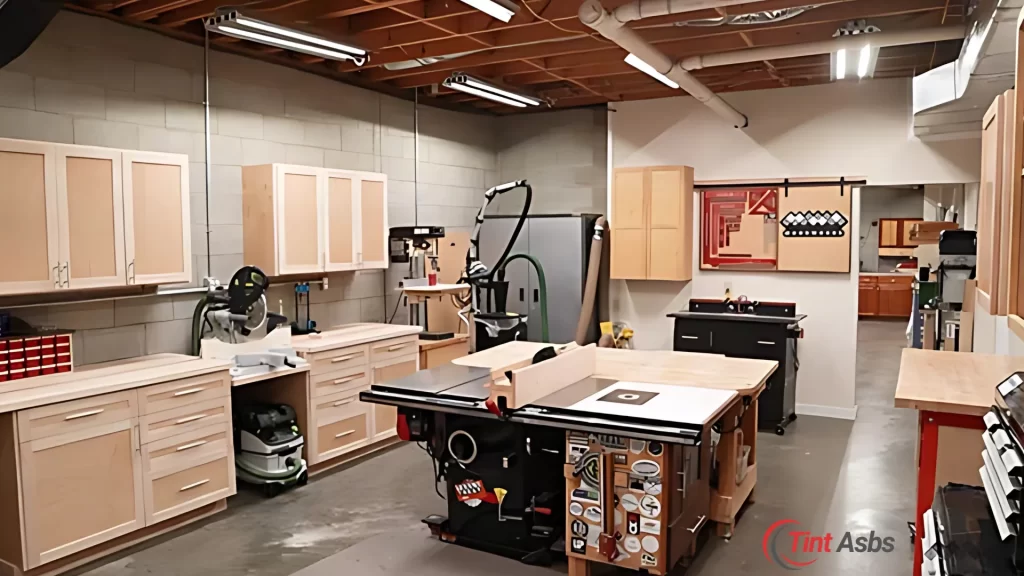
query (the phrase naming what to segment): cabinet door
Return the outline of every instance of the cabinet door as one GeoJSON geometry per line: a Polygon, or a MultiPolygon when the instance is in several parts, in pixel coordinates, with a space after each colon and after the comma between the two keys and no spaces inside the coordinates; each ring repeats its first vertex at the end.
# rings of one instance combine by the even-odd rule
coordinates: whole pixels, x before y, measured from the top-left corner
{"type": "Polygon", "coordinates": [[[325,244],[326,249],[325,260],[326,271],[345,271],[357,268],[356,251],[358,222],[357,215],[357,192],[358,180],[356,174],[351,171],[326,171],[324,222],[325,244]]]}
{"type": "Polygon", "coordinates": [[[61,273],[62,285],[72,289],[127,285],[124,228],[124,214],[122,188],[122,153],[118,150],[77,146],[56,146],[56,155],[61,273]]]}
{"type": "Polygon", "coordinates": [[[913,224],[922,220],[915,218],[908,219],[902,219],[900,222],[900,247],[915,247],[920,244],[916,241],[911,239],[910,236],[913,229],[913,224]]]}
{"type": "Polygon", "coordinates": [[[324,251],[322,244],[320,199],[322,195],[319,190],[325,178],[319,177],[320,170],[316,168],[279,165],[277,169],[276,203],[278,243],[278,269],[280,274],[316,273],[324,270],[324,251]]]}
{"type": "Polygon", "coordinates": [[[55,148],[49,144],[0,139],[0,212],[3,222],[0,226],[0,294],[11,294],[50,291],[59,287],[59,243],[55,156],[55,148]]]}
{"type": "Polygon", "coordinates": [[[190,223],[188,157],[183,155],[143,152],[123,152],[122,160],[124,209],[124,229],[127,284],[152,284],[186,282],[192,281],[191,227],[190,223]]]}
{"type": "Polygon", "coordinates": [[[900,287],[892,284],[880,284],[878,287],[878,316],[902,316],[902,307],[900,303],[900,294],[902,291],[900,287]]]}
{"type": "Polygon", "coordinates": [[[647,279],[648,243],[646,228],[645,172],[643,168],[621,168],[615,170],[612,195],[611,242],[611,265],[610,276],[614,279],[647,279]]]}
{"type": "Polygon", "coordinates": [[[899,247],[899,229],[898,221],[890,219],[882,219],[880,222],[879,245],[881,247],[899,247]]]}
{"type": "Polygon", "coordinates": [[[132,419],[88,428],[71,433],[34,440],[21,444],[21,466],[27,563],[28,568],[33,568],[142,528],[145,522],[140,456],[137,432],[132,419]]]}
{"type": "MultiPolygon", "coordinates": [[[[375,365],[373,369],[373,384],[381,383],[411,375],[417,371],[419,354],[401,359],[388,361],[387,363],[375,365]]],[[[379,404],[373,404],[372,436],[376,439],[394,435],[397,422],[397,411],[396,407],[379,404]]]]}
{"type": "Polygon", "coordinates": [[[361,269],[386,269],[388,265],[388,245],[387,200],[387,183],[385,174],[363,174],[360,179],[359,208],[360,219],[358,228],[360,241],[357,253],[358,262],[361,269]]]}
{"type": "Polygon", "coordinates": [[[692,170],[679,167],[649,169],[648,183],[649,189],[649,208],[648,279],[665,280],[689,280],[692,276],[691,264],[692,240],[692,170]]]}
{"type": "Polygon", "coordinates": [[[879,293],[878,286],[874,284],[860,284],[858,295],[858,311],[859,315],[873,316],[878,314],[879,302],[879,293]]]}

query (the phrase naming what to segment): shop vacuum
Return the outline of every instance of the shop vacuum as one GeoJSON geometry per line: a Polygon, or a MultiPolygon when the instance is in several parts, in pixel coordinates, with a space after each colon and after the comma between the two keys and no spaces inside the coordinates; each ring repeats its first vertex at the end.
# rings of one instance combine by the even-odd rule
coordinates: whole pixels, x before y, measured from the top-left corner
{"type": "Polygon", "coordinates": [[[295,410],[290,406],[282,404],[254,404],[237,406],[233,411],[236,476],[241,481],[261,487],[267,497],[275,496],[288,487],[305,485],[308,480],[307,462],[302,458],[304,439],[298,428],[295,410]]]}

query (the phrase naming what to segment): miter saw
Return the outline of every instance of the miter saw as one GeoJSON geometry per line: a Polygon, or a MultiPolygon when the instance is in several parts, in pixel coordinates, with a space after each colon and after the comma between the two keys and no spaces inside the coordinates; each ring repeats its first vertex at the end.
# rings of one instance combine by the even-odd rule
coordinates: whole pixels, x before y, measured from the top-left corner
{"type": "MultiPolygon", "coordinates": [[[[234,379],[268,373],[278,368],[306,365],[306,361],[298,357],[290,346],[291,332],[286,317],[268,312],[265,293],[270,281],[258,267],[246,266],[237,271],[226,285],[222,285],[215,279],[207,278],[208,291],[198,304],[193,317],[194,352],[198,354],[205,337],[208,347],[202,351],[204,357],[231,359],[234,364],[230,371],[234,379]],[[281,331],[273,332],[280,325],[281,331]]],[[[281,404],[236,404],[233,413],[234,442],[237,479],[260,486],[269,497],[287,487],[305,484],[308,476],[306,461],[301,457],[305,439],[299,431],[294,407],[281,404]]]]}

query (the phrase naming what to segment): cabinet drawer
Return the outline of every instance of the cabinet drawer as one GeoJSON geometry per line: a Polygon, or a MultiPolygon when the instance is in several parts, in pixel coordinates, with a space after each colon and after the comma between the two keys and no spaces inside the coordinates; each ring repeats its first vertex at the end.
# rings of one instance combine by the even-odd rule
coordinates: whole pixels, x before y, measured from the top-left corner
{"type": "Polygon", "coordinates": [[[139,390],[139,412],[144,415],[169,410],[212,399],[228,397],[230,393],[230,376],[225,372],[218,373],[175,381],[143,388],[139,390]]]}
{"type": "Polygon", "coordinates": [[[873,276],[859,275],[859,284],[873,285],[877,284],[878,276],[873,276]]]}
{"type": "Polygon", "coordinates": [[[230,397],[225,397],[152,414],[143,415],[140,420],[140,431],[142,444],[147,444],[217,424],[230,424],[231,419],[230,408],[230,397]]]}
{"type": "Polygon", "coordinates": [[[157,479],[217,459],[227,457],[232,450],[231,427],[227,424],[215,424],[150,443],[142,446],[144,472],[146,479],[157,479]]]}
{"type": "Polygon", "coordinates": [[[135,390],[126,391],[55,404],[18,412],[19,437],[22,443],[38,439],[82,430],[93,426],[129,420],[138,416],[137,401],[137,394],[135,390]]]}
{"type": "Polygon", "coordinates": [[[371,352],[370,356],[371,362],[375,363],[412,354],[418,354],[418,335],[412,335],[393,339],[381,341],[371,344],[371,352]]]}
{"type": "Polygon", "coordinates": [[[359,393],[369,389],[368,385],[356,389],[318,398],[314,402],[314,421],[318,427],[326,425],[361,414],[368,414],[371,406],[359,400],[359,393]]]}
{"type": "Polygon", "coordinates": [[[363,345],[336,349],[324,352],[315,353],[306,357],[311,364],[311,375],[317,375],[365,365],[369,362],[369,345],[363,345]]]}
{"type": "Polygon", "coordinates": [[[311,394],[314,398],[362,387],[369,383],[369,367],[365,365],[358,367],[325,373],[311,378],[312,385],[311,394]]]}
{"type": "Polygon", "coordinates": [[[144,482],[146,489],[146,512],[147,526],[227,497],[235,493],[235,487],[232,460],[228,457],[223,457],[156,479],[144,482]]]}
{"type": "Polygon", "coordinates": [[[358,444],[367,439],[368,435],[368,416],[365,412],[335,422],[317,427],[317,446],[318,456],[323,456],[358,444]]]}

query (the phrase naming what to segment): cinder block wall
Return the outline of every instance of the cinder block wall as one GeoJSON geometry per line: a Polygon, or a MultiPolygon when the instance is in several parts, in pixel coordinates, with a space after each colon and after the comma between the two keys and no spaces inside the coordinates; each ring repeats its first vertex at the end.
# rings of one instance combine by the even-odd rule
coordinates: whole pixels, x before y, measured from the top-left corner
{"type": "MultiPolygon", "coordinates": [[[[302,72],[227,54],[211,52],[211,139],[210,244],[206,243],[205,148],[203,113],[203,49],[150,32],[96,18],[62,12],[25,54],[0,71],[0,137],[180,153],[189,155],[195,282],[209,274],[226,281],[243,263],[241,221],[241,165],[279,162],[385,172],[389,177],[389,225],[421,224],[468,228],[479,206],[482,190],[497,182],[496,125],[493,117],[451,112],[420,106],[419,166],[414,163],[413,104],[302,72]]],[[[185,352],[188,346],[191,314],[198,296],[184,295],[20,308],[11,311],[32,323],[75,329],[76,363],[87,364],[160,352],[185,352]]],[[[374,272],[332,275],[329,290],[312,292],[312,315],[324,326],[385,319],[385,294],[391,295],[403,270],[397,266],[397,275],[374,272]]],[[[273,288],[268,304],[276,312],[279,300],[290,317],[294,308],[290,285],[273,288]]]]}
{"type": "MultiPolygon", "coordinates": [[[[517,115],[498,118],[498,173],[500,182],[526,178],[535,189],[530,211],[533,214],[587,212],[604,214],[606,210],[607,168],[607,113],[605,108],[584,109],[548,112],[521,116],[517,115]]],[[[522,210],[522,195],[511,194],[499,199],[498,211],[505,214],[518,213],[522,210]]]]}

